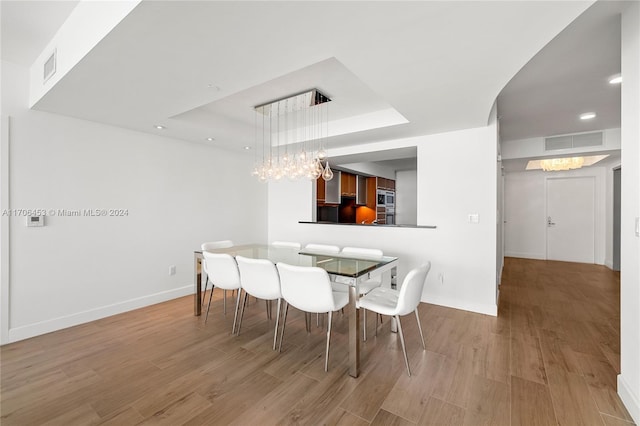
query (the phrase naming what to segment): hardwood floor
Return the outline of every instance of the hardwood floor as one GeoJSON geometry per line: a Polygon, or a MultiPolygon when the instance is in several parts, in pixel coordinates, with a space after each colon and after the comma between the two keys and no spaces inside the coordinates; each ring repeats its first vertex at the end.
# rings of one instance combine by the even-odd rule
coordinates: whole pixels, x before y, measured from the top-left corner
{"type": "Polygon", "coordinates": [[[419,309],[428,350],[423,352],[413,315],[403,321],[413,377],[407,377],[397,335],[390,332],[387,319],[374,338],[374,321],[369,321],[369,340],[362,344],[362,375],[356,380],[347,375],[347,316],[335,314],[328,373],[323,372],[325,332],[314,325],[307,335],[303,315],[290,308],[282,354],[271,350],[273,322],[267,321],[263,302],[249,304],[240,337],[229,336],[234,313],[222,314],[222,300],[217,292],[208,323],[192,315],[192,297],[186,297],[5,346],[1,350],[1,425],[119,425],[152,424],[180,425],[231,424],[449,425],[548,425],[552,424],[623,425],[633,422],[616,394],[616,376],[619,371],[619,275],[601,266],[506,258],[498,318],[426,304],[419,309]]]}

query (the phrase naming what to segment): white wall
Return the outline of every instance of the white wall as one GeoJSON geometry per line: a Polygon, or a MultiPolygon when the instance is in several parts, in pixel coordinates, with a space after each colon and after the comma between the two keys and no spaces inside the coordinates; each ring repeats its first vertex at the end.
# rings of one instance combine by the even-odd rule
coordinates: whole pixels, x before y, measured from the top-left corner
{"type": "Polygon", "coordinates": [[[595,180],[595,250],[594,257],[597,264],[605,264],[606,242],[606,230],[607,218],[606,214],[607,168],[594,166],[577,170],[562,172],[552,172],[530,171],[505,174],[505,240],[505,255],[509,256],[536,259],[546,259],[546,182],[548,178],[587,176],[593,176],[595,180]]]}
{"type": "Polygon", "coordinates": [[[629,2],[622,16],[622,74],[624,80],[622,86],[622,163],[621,274],[621,373],[618,377],[618,393],[636,423],[640,425],[640,239],[635,232],[635,222],[640,216],[640,124],[638,118],[640,114],[640,2],[629,2]]]}
{"type": "Polygon", "coordinates": [[[410,170],[408,171],[400,171],[396,172],[395,180],[396,182],[396,205],[395,209],[396,217],[396,224],[404,224],[417,225],[417,170],[410,170]]]}
{"type": "MultiPolygon", "coordinates": [[[[417,146],[418,169],[417,174],[417,225],[436,225],[438,229],[393,228],[389,227],[301,224],[297,222],[312,220],[312,207],[313,184],[307,181],[269,183],[269,213],[268,236],[270,241],[279,240],[299,241],[304,244],[312,242],[382,248],[386,254],[400,256],[398,275],[401,280],[413,268],[428,259],[433,263],[423,295],[423,301],[493,315],[497,313],[495,296],[496,276],[495,264],[496,254],[496,147],[495,126],[486,127],[374,144],[358,149],[373,151],[408,146],[417,146]],[[479,213],[480,222],[475,224],[468,223],[468,213],[479,213]],[[445,283],[440,284],[438,277],[442,273],[445,283]]],[[[354,153],[354,146],[343,150],[333,149],[331,155],[344,155],[354,153]]]]}
{"type": "Polygon", "coordinates": [[[353,172],[358,173],[366,174],[374,176],[382,177],[395,180],[396,176],[395,177],[396,172],[394,168],[386,166],[371,162],[365,162],[363,163],[356,163],[340,164],[340,168],[353,171],[353,172]]]}
{"type": "Polygon", "coordinates": [[[621,146],[621,131],[618,127],[611,129],[604,129],[603,146],[586,147],[545,151],[544,138],[540,137],[516,140],[506,141],[501,141],[502,159],[509,159],[537,157],[555,155],[560,155],[581,154],[589,152],[599,152],[604,151],[619,150],[621,146]]]}
{"type": "Polygon", "coordinates": [[[266,241],[266,187],[250,177],[251,157],[200,145],[28,109],[28,71],[12,64],[2,63],[2,112],[10,117],[10,136],[3,139],[3,152],[9,150],[9,199],[2,209],[128,209],[127,217],[46,217],[46,227],[26,228],[25,217],[11,217],[2,233],[3,242],[8,241],[9,253],[3,253],[3,276],[10,266],[8,278],[2,282],[3,291],[2,310],[8,313],[2,324],[2,343],[14,341],[182,295],[191,294],[193,290],[193,252],[205,240],[232,239],[238,242],[266,241]],[[176,265],[177,275],[169,276],[169,265],[176,265]]]}
{"type": "Polygon", "coordinates": [[[501,283],[503,266],[504,266],[504,177],[501,151],[500,122],[498,116],[498,109],[497,102],[495,102],[490,113],[489,122],[494,128],[496,133],[495,137],[496,141],[496,161],[495,165],[496,189],[496,256],[495,262],[496,266],[496,300],[499,301],[499,287],[501,283]]]}

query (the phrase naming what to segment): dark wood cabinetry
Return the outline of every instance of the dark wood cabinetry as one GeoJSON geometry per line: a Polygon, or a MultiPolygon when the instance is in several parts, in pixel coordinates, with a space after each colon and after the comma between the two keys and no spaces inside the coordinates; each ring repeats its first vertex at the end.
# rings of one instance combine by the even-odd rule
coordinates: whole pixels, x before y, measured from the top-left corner
{"type": "Polygon", "coordinates": [[[386,224],[388,215],[386,206],[377,206],[377,194],[379,190],[386,191],[395,191],[395,180],[379,177],[358,175],[344,171],[334,170],[334,178],[326,183],[322,177],[316,180],[317,217],[319,221],[335,221],[339,223],[386,224]]]}
{"type": "Polygon", "coordinates": [[[377,188],[382,190],[386,190],[395,191],[395,180],[381,177],[377,177],[377,188]]]}
{"type": "Polygon", "coordinates": [[[316,198],[318,203],[324,203],[325,201],[326,188],[325,181],[322,177],[321,177],[316,180],[316,192],[317,190],[316,198]]]}
{"type": "Polygon", "coordinates": [[[342,171],[341,176],[341,196],[354,197],[356,196],[356,175],[342,171]]]}

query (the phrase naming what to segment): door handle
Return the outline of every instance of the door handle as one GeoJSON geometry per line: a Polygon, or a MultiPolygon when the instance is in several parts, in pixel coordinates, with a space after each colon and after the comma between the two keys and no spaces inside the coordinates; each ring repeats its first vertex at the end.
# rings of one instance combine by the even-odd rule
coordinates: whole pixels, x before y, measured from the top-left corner
{"type": "Polygon", "coordinates": [[[547,221],[548,228],[549,227],[557,225],[555,224],[557,223],[552,222],[552,220],[551,216],[548,216],[547,221]]]}

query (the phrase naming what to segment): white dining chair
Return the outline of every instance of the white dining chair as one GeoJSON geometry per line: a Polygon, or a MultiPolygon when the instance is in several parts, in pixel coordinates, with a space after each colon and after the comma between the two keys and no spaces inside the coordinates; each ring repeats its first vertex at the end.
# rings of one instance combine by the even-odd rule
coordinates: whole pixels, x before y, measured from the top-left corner
{"type": "Polygon", "coordinates": [[[330,245],[310,243],[305,246],[305,250],[321,253],[334,254],[338,254],[340,251],[340,247],[334,245],[330,245]]]}
{"type": "MultiPolygon", "coordinates": [[[[216,241],[206,242],[201,245],[201,249],[204,253],[204,251],[222,248],[228,248],[234,245],[233,241],[229,240],[220,240],[216,241]]],[[[206,268],[206,264],[202,261],[202,268],[205,273],[207,278],[206,278],[204,290],[202,297],[206,297],[206,293],[209,280],[209,275],[206,268]]],[[[223,304],[223,311],[226,316],[226,289],[223,292],[224,297],[223,304]]]]}
{"type": "Polygon", "coordinates": [[[272,246],[276,247],[285,248],[298,249],[298,251],[301,247],[301,244],[297,242],[279,241],[273,241],[272,246]]]}
{"type": "Polygon", "coordinates": [[[341,309],[349,303],[348,293],[333,292],[328,274],[324,269],[316,267],[294,266],[279,262],[277,266],[280,277],[282,296],[285,301],[284,314],[279,346],[281,351],[289,305],[307,313],[328,313],[328,319],[325,358],[325,372],[328,371],[329,351],[333,311],[341,309]]]}
{"type": "Polygon", "coordinates": [[[374,289],[366,295],[359,299],[359,307],[364,308],[382,315],[395,316],[408,375],[411,375],[402,328],[400,320],[400,316],[415,312],[423,348],[426,350],[426,346],[424,340],[419,316],[418,309],[427,275],[430,269],[431,263],[427,263],[410,271],[405,278],[400,289],[396,290],[383,287],[378,287],[374,289]]]}
{"type": "MultiPolygon", "coordinates": [[[[341,254],[347,255],[351,257],[366,259],[378,260],[383,257],[383,251],[379,249],[364,248],[356,247],[345,247],[341,250],[341,254]]],[[[382,282],[382,275],[377,275],[358,284],[359,296],[363,296],[367,294],[375,288],[381,286],[382,282]]],[[[361,308],[363,312],[363,340],[367,341],[367,320],[366,309],[361,308]]],[[[334,283],[333,286],[335,291],[346,291],[345,286],[340,284],[334,283]]]]}
{"type": "MultiPolygon", "coordinates": [[[[335,245],[318,244],[314,243],[310,243],[305,246],[305,250],[313,252],[316,252],[320,254],[338,254],[340,251],[340,247],[335,245]]],[[[348,291],[345,287],[339,288],[340,285],[336,285],[337,287],[333,290],[340,291],[348,291]]],[[[320,324],[320,316],[318,313],[316,316],[316,324],[319,328],[320,324]]]]}
{"type": "MultiPolygon", "coordinates": [[[[277,299],[277,312],[275,326],[273,345],[273,350],[276,349],[277,336],[281,307],[282,296],[281,292],[279,275],[276,266],[269,260],[248,258],[241,256],[236,256],[240,277],[241,288],[238,295],[235,318],[238,318],[238,310],[241,305],[241,307],[236,334],[239,336],[248,294],[249,295],[265,300],[267,304],[267,309],[270,313],[270,302],[277,299]],[[240,302],[243,298],[241,297],[244,290],[244,300],[240,302]]],[[[232,330],[236,330],[235,323],[232,330]]]]}
{"type": "MultiPolygon", "coordinates": [[[[209,298],[205,320],[205,325],[207,321],[211,303],[214,288],[217,287],[224,290],[238,290],[241,288],[239,272],[237,264],[233,256],[223,253],[214,253],[203,251],[203,256],[207,271],[211,278],[212,286],[209,298]]],[[[237,318],[234,316],[234,325],[237,318]]]]}

